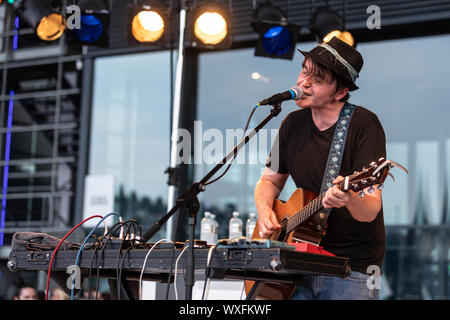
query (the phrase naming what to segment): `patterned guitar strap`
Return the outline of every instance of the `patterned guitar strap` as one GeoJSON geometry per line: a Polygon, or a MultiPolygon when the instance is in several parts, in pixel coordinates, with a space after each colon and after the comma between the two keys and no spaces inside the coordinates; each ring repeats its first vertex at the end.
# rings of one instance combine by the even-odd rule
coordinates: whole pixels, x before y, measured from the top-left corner
{"type": "MultiPolygon", "coordinates": [[[[349,125],[355,108],[356,106],[350,103],[346,102],[341,110],[336,126],[333,139],[329,153],[326,167],[320,193],[321,194],[327,191],[333,184],[333,182],[339,174],[340,169],[349,125]]],[[[315,215],[312,222],[315,230],[323,235],[327,227],[327,219],[331,210],[324,208],[315,215]]]]}

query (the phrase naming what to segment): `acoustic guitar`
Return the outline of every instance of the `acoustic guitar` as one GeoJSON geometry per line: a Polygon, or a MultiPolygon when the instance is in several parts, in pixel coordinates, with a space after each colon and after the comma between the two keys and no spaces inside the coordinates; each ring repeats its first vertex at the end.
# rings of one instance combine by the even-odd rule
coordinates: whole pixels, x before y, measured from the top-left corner
{"type": "MultiPolygon", "coordinates": [[[[320,196],[310,191],[298,188],[291,196],[287,202],[276,199],[273,206],[273,210],[281,227],[279,231],[273,233],[270,239],[289,243],[302,242],[307,242],[318,245],[325,234],[327,228],[315,223],[317,217],[320,219],[325,217],[324,213],[319,212],[323,209],[322,201],[325,195],[325,191],[320,196]]],[[[355,172],[351,175],[346,177],[337,185],[339,189],[345,192],[351,191],[358,192],[360,197],[364,196],[365,192],[372,193],[374,189],[375,184],[380,191],[383,187],[383,183],[388,175],[393,176],[388,171],[394,166],[399,167],[407,173],[409,172],[401,165],[393,161],[380,158],[379,160],[370,164],[368,168],[364,168],[359,172],[355,172]]],[[[257,299],[283,300],[290,299],[295,290],[295,285],[272,282],[266,282],[258,287],[257,299]]],[[[253,281],[245,281],[245,290],[247,295],[256,283],[253,281]]],[[[260,239],[259,232],[259,227],[257,223],[251,239],[260,239]]]]}

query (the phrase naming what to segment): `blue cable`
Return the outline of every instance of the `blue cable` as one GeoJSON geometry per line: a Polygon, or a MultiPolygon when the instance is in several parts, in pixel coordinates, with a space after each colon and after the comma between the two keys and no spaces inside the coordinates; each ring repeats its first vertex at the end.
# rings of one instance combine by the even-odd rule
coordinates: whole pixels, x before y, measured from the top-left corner
{"type": "MultiPolygon", "coordinates": [[[[80,257],[86,243],[93,233],[103,221],[107,218],[112,215],[115,215],[119,217],[120,219],[120,215],[117,213],[113,212],[108,214],[100,220],[97,224],[90,232],[86,237],[80,247],[76,258],[75,265],[78,266],[79,260],[80,257]]],[[[71,300],[74,300],[74,283],[75,279],[72,280],[71,293],[71,300]]]]}

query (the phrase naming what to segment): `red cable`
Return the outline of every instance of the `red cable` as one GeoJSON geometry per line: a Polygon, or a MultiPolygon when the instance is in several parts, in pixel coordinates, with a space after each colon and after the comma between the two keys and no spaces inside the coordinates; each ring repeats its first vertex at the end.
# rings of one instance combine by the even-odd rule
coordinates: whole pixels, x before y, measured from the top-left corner
{"type": "Polygon", "coordinates": [[[47,279],[46,294],[46,300],[48,300],[49,288],[51,270],[53,261],[56,254],[60,246],[68,236],[80,226],[86,222],[87,221],[94,218],[103,218],[103,216],[98,215],[94,215],[84,220],[77,225],[64,236],[60,241],[54,250],[51,258],[49,263],[47,279]]]}

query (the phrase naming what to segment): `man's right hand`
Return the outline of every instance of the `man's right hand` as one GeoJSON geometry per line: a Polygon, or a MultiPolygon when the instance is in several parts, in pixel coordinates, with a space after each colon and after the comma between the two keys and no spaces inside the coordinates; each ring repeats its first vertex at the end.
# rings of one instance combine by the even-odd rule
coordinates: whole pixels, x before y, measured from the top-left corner
{"type": "Polygon", "coordinates": [[[262,238],[269,239],[275,231],[279,231],[281,229],[281,225],[278,223],[277,218],[275,213],[272,209],[267,207],[267,208],[259,210],[258,213],[258,217],[259,237],[262,238]]]}

